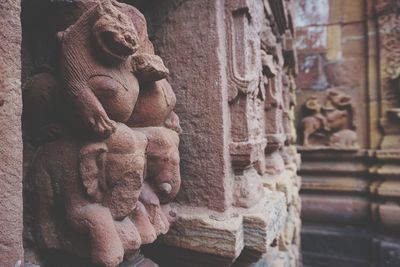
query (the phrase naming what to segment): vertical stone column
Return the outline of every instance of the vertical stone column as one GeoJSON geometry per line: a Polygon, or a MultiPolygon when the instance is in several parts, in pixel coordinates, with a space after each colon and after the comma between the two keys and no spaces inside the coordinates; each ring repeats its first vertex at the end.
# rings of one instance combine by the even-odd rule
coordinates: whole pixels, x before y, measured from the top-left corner
{"type": "Polygon", "coordinates": [[[370,66],[370,71],[378,71],[378,90],[377,94],[380,96],[377,111],[372,118],[379,121],[379,126],[383,129],[381,141],[373,155],[375,164],[370,169],[371,175],[374,181],[370,187],[374,200],[371,204],[371,211],[372,219],[377,229],[377,233],[375,237],[376,250],[379,251],[375,260],[377,265],[384,266],[396,266],[400,264],[400,243],[399,239],[396,235],[400,229],[400,169],[399,165],[400,161],[400,97],[399,93],[400,83],[400,19],[399,15],[400,5],[397,1],[389,1],[377,0],[372,8],[375,12],[375,20],[377,27],[377,43],[376,52],[379,56],[376,62],[370,66]]]}
{"type": "Polygon", "coordinates": [[[23,221],[22,208],[23,204],[22,195],[22,150],[21,117],[22,109],[21,86],[20,80],[21,78],[21,37],[20,14],[20,1],[5,0],[0,3],[0,49],[1,53],[0,62],[0,123],[1,127],[0,132],[0,201],[0,266],[19,266],[23,260],[23,252],[22,237],[23,221]]]}
{"type": "Polygon", "coordinates": [[[177,101],[177,113],[180,117],[183,131],[180,148],[181,154],[182,186],[175,205],[177,221],[168,234],[160,240],[163,245],[149,252],[149,256],[158,258],[161,264],[178,264],[184,262],[196,266],[248,266],[252,264],[272,264],[272,259],[295,267],[298,263],[299,221],[298,177],[296,173],[298,156],[293,146],[293,119],[294,91],[293,78],[296,61],[294,47],[290,43],[294,35],[290,10],[291,1],[236,0],[232,1],[208,0],[202,1],[190,0],[186,1],[158,1],[153,5],[143,5],[155,47],[171,71],[170,83],[176,89],[177,101]]]}
{"type": "Polygon", "coordinates": [[[228,148],[229,144],[227,126],[228,122],[227,83],[224,73],[224,40],[221,36],[223,32],[223,5],[208,1],[189,1],[183,2],[175,7],[171,1],[164,3],[158,3],[158,11],[173,20],[154,25],[158,35],[155,46],[160,52],[168,67],[175,65],[171,78],[172,86],[178,88],[176,92],[178,101],[177,107],[177,113],[182,114],[180,118],[184,132],[182,136],[180,150],[182,161],[182,176],[187,178],[182,180],[181,192],[178,197],[181,203],[199,207],[205,207],[215,211],[224,212],[229,208],[232,202],[230,191],[233,185],[230,177],[231,173],[228,148]]]}

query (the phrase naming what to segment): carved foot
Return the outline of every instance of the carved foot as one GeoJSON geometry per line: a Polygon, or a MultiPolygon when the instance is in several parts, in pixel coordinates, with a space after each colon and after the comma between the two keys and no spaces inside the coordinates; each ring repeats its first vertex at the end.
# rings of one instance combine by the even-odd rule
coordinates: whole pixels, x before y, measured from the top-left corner
{"type": "Polygon", "coordinates": [[[133,219],[138,230],[142,241],[142,244],[149,244],[155,241],[157,237],[157,235],[155,230],[151,222],[150,221],[149,216],[144,206],[141,202],[138,202],[137,205],[133,219]]]}
{"type": "Polygon", "coordinates": [[[170,224],[166,216],[163,212],[160,206],[160,202],[157,195],[156,195],[151,187],[145,182],[142,188],[141,194],[139,198],[145,207],[148,214],[151,222],[155,230],[157,235],[164,234],[168,232],[170,224]]]}
{"type": "Polygon", "coordinates": [[[93,249],[92,252],[92,262],[100,266],[105,267],[116,267],[122,262],[124,254],[124,250],[121,242],[111,242],[110,240],[109,244],[107,239],[106,242],[108,244],[103,244],[103,245],[102,249],[93,249]]]}
{"type": "Polygon", "coordinates": [[[123,246],[125,253],[132,253],[138,249],[139,249],[142,242],[141,239],[140,235],[136,227],[129,218],[125,218],[124,220],[120,221],[115,221],[114,223],[115,227],[123,245],[123,246]]]}

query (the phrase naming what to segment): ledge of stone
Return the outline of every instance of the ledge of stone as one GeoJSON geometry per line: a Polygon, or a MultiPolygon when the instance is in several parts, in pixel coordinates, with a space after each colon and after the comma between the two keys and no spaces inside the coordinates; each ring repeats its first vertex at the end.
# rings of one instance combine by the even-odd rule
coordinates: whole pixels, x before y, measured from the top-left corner
{"type": "Polygon", "coordinates": [[[261,253],[266,253],[272,242],[278,235],[283,226],[287,216],[286,205],[286,200],[284,194],[279,192],[273,192],[265,189],[265,195],[256,205],[248,209],[242,208],[234,208],[224,213],[219,213],[203,208],[184,206],[175,203],[172,205],[176,212],[177,216],[176,221],[168,233],[160,239],[163,244],[189,250],[235,259],[237,258],[245,247],[261,253]]]}

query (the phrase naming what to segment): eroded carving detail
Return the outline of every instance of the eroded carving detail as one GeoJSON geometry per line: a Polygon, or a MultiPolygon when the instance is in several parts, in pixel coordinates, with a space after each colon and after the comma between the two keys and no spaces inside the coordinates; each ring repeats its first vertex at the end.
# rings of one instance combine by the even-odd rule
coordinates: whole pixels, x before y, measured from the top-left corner
{"type": "Polygon", "coordinates": [[[355,117],[355,109],[351,102],[351,97],[343,92],[336,89],[329,89],[326,95],[324,105],[321,105],[318,98],[313,96],[306,100],[306,101],[303,105],[304,114],[300,124],[300,129],[302,136],[302,143],[304,147],[319,147],[324,146],[343,149],[355,149],[359,147],[357,140],[355,117]]]}
{"type": "Polygon", "coordinates": [[[174,199],[180,189],[179,153],[178,149],[180,128],[178,116],[173,112],[176,100],[171,87],[165,79],[169,71],[155,54],[147,35],[143,16],[134,7],[108,0],[88,5],[87,9],[74,24],[57,35],[61,43],[61,60],[59,69],[42,72],[31,77],[24,88],[25,118],[29,131],[40,145],[31,167],[29,181],[37,209],[36,235],[43,249],[60,249],[84,257],[90,257],[92,262],[100,266],[117,266],[125,258],[136,254],[141,245],[154,242],[158,235],[165,234],[174,218],[168,212],[168,202],[174,199]]]}

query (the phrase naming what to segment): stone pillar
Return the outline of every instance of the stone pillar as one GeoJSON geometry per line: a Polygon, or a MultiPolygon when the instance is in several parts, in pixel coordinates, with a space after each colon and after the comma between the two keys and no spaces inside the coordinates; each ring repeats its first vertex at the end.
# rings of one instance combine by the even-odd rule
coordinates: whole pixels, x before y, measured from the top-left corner
{"type": "Polygon", "coordinates": [[[194,266],[228,266],[234,262],[235,266],[247,266],[253,263],[263,264],[269,259],[290,262],[290,266],[297,266],[299,242],[299,179],[296,174],[299,158],[292,143],[295,138],[293,134],[294,77],[296,70],[296,56],[292,41],[294,32],[292,26],[291,1],[251,1],[245,0],[231,1],[209,0],[204,1],[190,0],[186,1],[155,1],[141,7],[150,24],[149,31],[156,48],[171,71],[170,81],[176,91],[178,101],[177,108],[183,130],[180,148],[181,153],[182,187],[175,204],[177,211],[177,222],[161,240],[157,247],[149,250],[147,255],[158,260],[162,264],[190,263],[194,266]]]}
{"type": "Polygon", "coordinates": [[[0,3],[0,48],[1,52],[0,63],[0,122],[1,126],[0,135],[1,158],[0,161],[0,182],[1,186],[0,193],[0,266],[20,266],[23,261],[22,228],[22,207],[22,143],[21,120],[22,107],[21,86],[21,37],[20,14],[20,1],[7,0],[0,3]]]}
{"type": "Polygon", "coordinates": [[[397,1],[381,1],[376,1],[375,6],[371,6],[375,11],[375,16],[377,39],[377,53],[380,57],[374,63],[370,65],[370,71],[377,71],[377,78],[379,100],[377,110],[373,116],[373,120],[378,120],[382,131],[382,137],[379,145],[374,154],[374,165],[369,169],[374,182],[369,187],[374,200],[371,205],[371,213],[372,219],[377,228],[377,232],[374,238],[378,257],[376,257],[376,264],[383,266],[396,266],[400,264],[400,239],[397,234],[400,229],[400,169],[399,165],[400,161],[400,97],[399,93],[400,83],[400,3],[397,1]]]}

